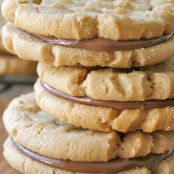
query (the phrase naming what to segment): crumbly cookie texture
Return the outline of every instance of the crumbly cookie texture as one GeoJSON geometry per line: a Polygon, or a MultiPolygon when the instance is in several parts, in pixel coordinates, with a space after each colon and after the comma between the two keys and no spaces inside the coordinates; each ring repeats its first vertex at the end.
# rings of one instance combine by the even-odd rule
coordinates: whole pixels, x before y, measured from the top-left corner
{"type": "Polygon", "coordinates": [[[141,130],[144,132],[150,133],[159,130],[170,131],[174,131],[174,107],[170,107],[158,108],[149,110],[137,109],[133,109],[117,110],[112,108],[98,107],[85,105],[76,103],[66,100],[59,98],[56,96],[49,93],[42,88],[39,82],[35,86],[35,98],[37,103],[43,111],[53,116],[54,118],[73,125],[77,127],[81,127],[92,130],[106,132],[115,131],[124,132],[124,133],[137,130],[141,130]]]}
{"type": "MultiPolygon", "coordinates": [[[[15,75],[13,74],[20,75],[26,75],[35,74],[36,72],[36,63],[35,63],[28,61],[23,61],[19,60],[16,56],[10,54],[4,47],[2,39],[2,28],[5,23],[5,22],[1,14],[0,15],[0,75],[15,75]]],[[[2,3],[2,1],[1,0],[0,3],[0,7],[2,3]]]]}
{"type": "Polygon", "coordinates": [[[32,75],[36,73],[36,63],[29,61],[22,61],[16,57],[12,55],[0,55],[0,75],[15,75],[13,74],[18,75],[32,75]]]}
{"type": "Polygon", "coordinates": [[[124,101],[144,101],[152,99],[162,100],[169,99],[174,97],[174,71],[173,73],[174,65],[174,58],[170,59],[162,64],[158,65],[148,68],[139,69],[138,71],[121,71],[114,69],[97,69],[89,70],[81,67],[62,67],[56,68],[52,66],[48,65],[44,63],[39,63],[37,70],[39,76],[41,80],[50,86],[64,93],[74,96],[80,96],[84,97],[86,96],[94,99],[101,100],[124,101]]]}
{"type": "Polygon", "coordinates": [[[51,64],[56,67],[64,65],[71,66],[81,65],[86,66],[101,66],[106,67],[121,68],[140,67],[144,66],[157,64],[164,61],[168,59],[174,55],[174,51],[173,47],[174,43],[174,37],[164,43],[154,46],[147,48],[138,49],[127,51],[103,52],[105,51],[99,52],[86,50],[84,49],[68,48],[49,44],[23,31],[16,29],[13,24],[9,23],[3,28],[3,43],[7,50],[14,54],[16,54],[21,58],[26,60],[30,60],[39,61],[51,64]],[[30,50],[34,50],[31,52],[30,50]]]}
{"type": "MultiPolygon", "coordinates": [[[[50,173],[61,174],[84,174],[82,173],[76,172],[72,172],[60,170],[59,169],[47,166],[42,163],[40,163],[29,158],[25,156],[17,150],[9,139],[5,142],[4,147],[4,153],[3,153],[5,158],[12,167],[13,167],[22,173],[27,174],[41,174],[39,173],[46,174],[50,173]]],[[[161,162],[159,166],[157,167],[156,171],[151,172],[146,168],[138,168],[127,171],[125,171],[117,173],[118,174],[160,174],[172,174],[174,173],[174,169],[173,165],[174,161],[174,156],[172,156],[161,162]]],[[[86,174],[88,173],[83,173],[86,174]]]]}
{"type": "Polygon", "coordinates": [[[58,38],[75,39],[79,40],[84,39],[89,39],[99,37],[117,40],[126,40],[146,38],[146,39],[150,38],[159,37],[165,33],[174,32],[174,15],[173,11],[174,3],[173,1],[164,1],[160,2],[157,0],[150,0],[144,1],[138,0],[128,0],[124,1],[116,0],[110,0],[109,2],[105,0],[93,0],[89,1],[69,0],[58,1],[42,0],[39,5],[37,1],[27,1],[5,0],[4,5],[2,7],[2,12],[6,19],[15,23],[17,27],[32,33],[36,33],[47,36],[54,36],[58,38]],[[32,2],[34,3],[27,3],[32,2]]]}
{"type": "Polygon", "coordinates": [[[7,50],[5,49],[3,44],[2,41],[2,30],[0,28],[0,53],[3,54],[9,54],[7,50]]]}
{"type": "MultiPolygon", "coordinates": [[[[88,173],[83,173],[75,172],[65,171],[52,167],[50,167],[48,166],[33,160],[25,156],[16,149],[12,143],[10,139],[9,139],[5,142],[4,147],[4,153],[3,153],[5,158],[10,165],[20,172],[24,174],[41,174],[39,173],[46,174],[50,173],[59,174],[86,174],[88,173]]],[[[151,172],[146,168],[137,168],[132,170],[116,173],[119,174],[151,174],[151,172]]],[[[164,160],[165,165],[167,165],[167,168],[162,166],[162,170],[165,172],[169,170],[172,172],[173,171],[174,171],[172,168],[172,162],[174,161],[173,157],[171,157],[165,162],[164,160]]],[[[159,174],[163,174],[161,173],[156,173],[159,174]]],[[[169,173],[164,173],[167,174],[171,174],[169,173]]],[[[88,174],[90,174],[89,172],[88,174]]]]}
{"type": "Polygon", "coordinates": [[[11,21],[11,23],[14,19],[15,12],[20,2],[21,3],[30,3],[32,2],[37,4],[38,2],[38,4],[42,1],[40,0],[6,0],[1,2],[4,2],[2,3],[1,12],[3,16],[4,16],[7,21],[11,21]]]}
{"type": "Polygon", "coordinates": [[[127,134],[123,137],[116,132],[102,133],[104,132],[97,132],[74,127],[61,122],[57,121],[47,114],[40,111],[34,100],[33,94],[28,94],[13,100],[5,112],[3,118],[4,124],[10,136],[14,138],[16,142],[33,151],[40,154],[53,158],[69,160],[76,161],[107,161],[113,159],[117,157],[124,158],[133,158],[138,157],[145,156],[151,153],[159,154],[167,151],[174,147],[174,131],[164,132],[166,131],[161,131],[150,134],[143,133],[139,131],[132,132],[127,134]]]}
{"type": "MultiPolygon", "coordinates": [[[[4,47],[2,43],[2,27],[5,23],[4,19],[1,14],[0,12],[0,53],[3,54],[1,53],[6,54],[7,54],[7,52],[4,47]]],[[[2,1],[0,1],[0,6],[1,8],[2,1]]]]}

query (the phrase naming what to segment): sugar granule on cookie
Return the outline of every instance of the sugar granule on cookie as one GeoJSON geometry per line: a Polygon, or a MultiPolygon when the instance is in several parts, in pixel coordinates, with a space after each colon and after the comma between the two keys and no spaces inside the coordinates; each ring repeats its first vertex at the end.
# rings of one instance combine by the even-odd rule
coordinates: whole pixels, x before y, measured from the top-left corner
{"type": "Polygon", "coordinates": [[[34,93],[26,94],[14,99],[8,106],[3,115],[3,122],[9,136],[4,144],[4,157],[11,166],[20,172],[26,174],[106,174],[174,174],[174,168],[174,59],[174,1],[170,0],[124,0],[92,0],[88,1],[80,0],[4,0],[2,7],[2,13],[8,23],[2,28],[2,39],[5,49],[24,60],[39,61],[37,69],[38,79],[34,86],[34,93]]]}

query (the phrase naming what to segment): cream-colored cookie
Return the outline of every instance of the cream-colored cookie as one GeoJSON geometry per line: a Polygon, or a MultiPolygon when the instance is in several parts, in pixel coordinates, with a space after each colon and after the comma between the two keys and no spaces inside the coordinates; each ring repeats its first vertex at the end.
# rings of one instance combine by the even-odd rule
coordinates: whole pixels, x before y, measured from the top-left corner
{"type": "Polygon", "coordinates": [[[13,100],[5,112],[3,118],[4,124],[9,135],[13,137],[17,143],[22,145],[32,151],[52,158],[76,161],[107,161],[113,159],[117,157],[126,158],[133,158],[138,157],[145,156],[151,153],[159,154],[168,151],[174,147],[174,131],[167,132],[163,131],[155,132],[151,134],[148,134],[137,131],[130,133],[124,135],[124,137],[116,132],[102,133],[104,132],[97,132],[74,127],[61,122],[57,120],[45,113],[40,111],[34,100],[33,94],[28,94],[13,100]]]}
{"type": "Polygon", "coordinates": [[[126,1],[114,0],[109,1],[103,0],[80,1],[78,0],[52,1],[48,0],[36,1],[29,1],[5,0],[4,5],[2,7],[2,12],[6,19],[14,22],[17,27],[27,31],[48,36],[54,36],[59,38],[74,39],[80,40],[81,39],[86,39],[99,37],[117,40],[123,40],[147,38],[160,37],[163,33],[174,32],[174,14],[172,10],[174,6],[173,1],[165,1],[159,2],[156,0],[151,0],[144,1],[138,0],[130,0],[126,1]],[[41,4],[35,4],[39,2],[41,4]]]}
{"type": "Polygon", "coordinates": [[[2,42],[2,32],[0,28],[0,53],[3,54],[8,54],[8,52],[4,47],[3,43],[2,42]]]}
{"type": "Polygon", "coordinates": [[[174,97],[174,57],[160,65],[158,65],[148,68],[140,69],[137,71],[120,71],[113,69],[98,69],[88,70],[84,68],[74,67],[61,67],[57,68],[41,63],[38,66],[37,72],[41,80],[50,86],[64,93],[74,96],[88,97],[99,100],[124,101],[144,101],[154,99],[158,100],[162,100],[169,99],[174,97]]]}
{"type": "MultiPolygon", "coordinates": [[[[0,53],[3,54],[1,53],[6,54],[8,53],[5,49],[2,42],[2,27],[5,23],[5,22],[0,12],[0,53]]],[[[3,1],[0,1],[0,7],[2,2],[3,1]]]]}
{"type": "Polygon", "coordinates": [[[1,9],[1,11],[4,17],[5,17],[7,21],[11,21],[12,22],[14,18],[15,12],[15,11],[17,8],[20,2],[21,3],[31,3],[31,2],[35,3],[39,3],[42,1],[40,0],[6,0],[1,2],[3,2],[1,9]]]}
{"type": "MultiPolygon", "coordinates": [[[[0,75],[26,75],[35,74],[36,70],[36,63],[35,63],[28,61],[22,61],[15,56],[10,54],[4,47],[2,40],[2,28],[5,23],[5,22],[0,12],[0,75]]],[[[2,3],[2,1],[1,0],[0,3],[0,7],[2,3]]]]}
{"type": "Polygon", "coordinates": [[[131,109],[119,110],[111,108],[102,107],[98,107],[80,104],[70,101],[62,99],[56,96],[51,94],[43,89],[39,82],[35,86],[35,95],[36,101],[42,110],[48,113],[54,117],[54,118],[73,125],[77,127],[82,127],[86,129],[91,129],[91,130],[107,132],[112,130],[126,133],[132,131],[139,130],[150,133],[158,130],[162,130],[169,131],[174,130],[174,107],[168,107],[152,109],[148,110],[138,109],[131,109]]]}
{"type": "MultiPolygon", "coordinates": [[[[0,14],[0,54],[8,54],[8,53],[4,47],[3,43],[2,42],[2,28],[4,24],[5,26],[5,21],[1,13],[0,14]]],[[[0,8],[1,6],[3,1],[1,0],[0,3],[0,8]]]]}
{"type": "MultiPolygon", "coordinates": [[[[56,174],[83,174],[83,173],[77,172],[64,171],[44,164],[33,160],[25,156],[16,149],[11,141],[11,140],[8,139],[4,145],[4,155],[5,159],[9,162],[9,164],[17,170],[24,174],[38,174],[40,173],[45,174],[49,174],[53,173],[56,174]]],[[[144,168],[137,168],[127,171],[117,173],[120,174],[149,174],[151,173],[148,169],[144,168]]],[[[165,162],[164,160],[165,165],[167,165],[167,168],[162,166],[162,169],[164,172],[168,170],[173,171],[171,163],[173,162],[173,157],[165,162]]],[[[167,174],[171,174],[169,173],[164,173],[167,174]]],[[[157,174],[161,174],[163,173],[159,173],[157,174]]],[[[86,173],[84,173],[84,174],[88,174],[86,173]]]]}
{"type": "Polygon", "coordinates": [[[12,53],[17,55],[21,58],[25,60],[29,60],[40,61],[51,64],[56,67],[64,65],[73,66],[79,65],[88,66],[104,66],[116,68],[120,68],[139,67],[156,64],[166,60],[174,55],[174,51],[173,47],[174,43],[174,37],[164,43],[146,48],[142,49],[138,49],[126,51],[113,51],[109,52],[101,51],[100,52],[74,48],[69,48],[53,45],[43,41],[23,31],[16,29],[13,24],[8,23],[3,29],[3,42],[6,49],[12,53]]]}
{"type": "Polygon", "coordinates": [[[22,61],[15,56],[11,55],[0,55],[0,75],[32,75],[36,73],[36,63],[29,61],[22,61]]]}
{"type": "MultiPolygon", "coordinates": [[[[8,139],[4,145],[4,156],[8,163],[17,170],[24,174],[41,174],[39,173],[46,174],[52,174],[50,173],[59,174],[82,174],[84,173],[75,172],[65,171],[52,167],[51,167],[40,162],[35,161],[24,155],[16,149],[11,141],[11,140],[8,139]]],[[[174,156],[172,156],[161,162],[159,166],[157,167],[156,171],[152,172],[154,174],[173,174],[174,170],[173,164],[174,162],[174,156]]],[[[130,170],[117,173],[118,174],[151,174],[151,171],[144,167],[145,168],[138,168],[130,170]]]]}

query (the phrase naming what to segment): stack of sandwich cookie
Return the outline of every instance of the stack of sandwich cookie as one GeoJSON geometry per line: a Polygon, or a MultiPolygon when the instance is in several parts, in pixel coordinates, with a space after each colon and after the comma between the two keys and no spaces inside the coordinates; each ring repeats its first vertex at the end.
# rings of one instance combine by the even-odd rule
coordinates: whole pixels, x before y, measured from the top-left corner
{"type": "Polygon", "coordinates": [[[6,50],[3,45],[2,38],[2,28],[5,23],[4,19],[3,18],[1,14],[0,16],[0,76],[7,75],[28,75],[35,74],[36,68],[36,64],[34,62],[28,61],[22,61],[12,54],[6,51],[6,50]]]}
{"type": "Polygon", "coordinates": [[[24,174],[47,174],[51,173],[84,174],[104,173],[123,174],[174,174],[174,168],[174,71],[174,51],[173,47],[174,37],[174,14],[172,10],[174,6],[174,2],[153,0],[144,2],[135,0],[120,1],[116,0],[107,1],[103,0],[80,1],[74,0],[58,0],[54,1],[44,0],[25,1],[5,0],[2,6],[3,15],[9,23],[3,29],[3,41],[6,49],[23,59],[39,61],[37,72],[39,77],[34,87],[34,92],[14,99],[4,113],[3,120],[9,136],[4,145],[4,156],[11,166],[24,174]]]}

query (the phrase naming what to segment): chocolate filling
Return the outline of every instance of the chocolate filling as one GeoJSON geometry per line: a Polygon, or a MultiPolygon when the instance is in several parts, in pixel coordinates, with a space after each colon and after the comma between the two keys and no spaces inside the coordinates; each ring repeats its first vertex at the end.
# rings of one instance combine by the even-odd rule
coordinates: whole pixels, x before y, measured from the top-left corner
{"type": "Polygon", "coordinates": [[[52,37],[48,37],[40,35],[34,34],[30,34],[40,39],[45,42],[47,42],[51,44],[65,47],[76,48],[85,49],[95,51],[110,51],[127,50],[131,50],[135,49],[144,48],[160,44],[170,39],[173,35],[173,33],[169,33],[171,34],[164,35],[158,38],[149,39],[124,41],[118,41],[102,38],[97,38],[85,40],[72,40],[56,38],[52,37]]]}
{"type": "Polygon", "coordinates": [[[174,99],[170,99],[162,101],[163,100],[156,100],[142,101],[136,102],[138,101],[130,101],[132,102],[127,101],[121,102],[115,101],[111,101],[97,100],[87,97],[75,97],[64,93],[48,85],[42,81],[40,81],[42,87],[47,91],[61,98],[78,103],[88,105],[101,107],[105,107],[114,108],[119,110],[130,109],[150,109],[159,108],[163,107],[174,106],[174,99]]]}
{"type": "Polygon", "coordinates": [[[64,170],[74,172],[93,173],[101,173],[110,174],[132,169],[138,167],[145,167],[151,170],[154,170],[159,164],[162,160],[164,160],[171,155],[172,155],[173,151],[174,150],[171,150],[165,153],[157,155],[153,154],[149,155],[145,157],[132,159],[119,159],[113,160],[106,162],[76,162],[65,160],[60,160],[47,157],[36,153],[31,151],[24,147],[18,144],[12,139],[12,141],[15,147],[23,154],[28,157],[32,159],[50,166],[53,167],[64,170]]]}

